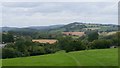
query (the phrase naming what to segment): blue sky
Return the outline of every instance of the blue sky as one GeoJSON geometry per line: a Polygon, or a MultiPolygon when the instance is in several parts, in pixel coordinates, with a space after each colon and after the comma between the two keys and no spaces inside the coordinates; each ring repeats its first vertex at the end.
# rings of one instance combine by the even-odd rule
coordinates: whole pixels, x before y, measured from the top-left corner
{"type": "Polygon", "coordinates": [[[118,6],[116,2],[5,2],[3,3],[2,4],[2,18],[3,24],[1,25],[6,26],[18,27],[35,26],[44,26],[51,25],[62,24],[66,24],[74,22],[78,22],[93,23],[97,23],[106,24],[104,23],[111,24],[117,24],[118,22],[118,16],[117,12],[118,12],[117,6],[118,6]]]}

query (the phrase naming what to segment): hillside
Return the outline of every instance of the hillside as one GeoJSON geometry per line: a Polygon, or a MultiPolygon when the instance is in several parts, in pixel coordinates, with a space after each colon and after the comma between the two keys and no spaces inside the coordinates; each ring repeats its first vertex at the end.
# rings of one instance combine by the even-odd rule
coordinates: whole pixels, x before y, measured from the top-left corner
{"type": "Polygon", "coordinates": [[[18,28],[14,27],[0,27],[0,30],[8,32],[7,31],[13,30],[18,28]]]}
{"type": "Polygon", "coordinates": [[[6,31],[42,31],[46,30],[59,28],[63,26],[64,25],[51,25],[49,26],[31,26],[19,28],[17,27],[4,27],[0,28],[0,30],[8,32],[6,31]]]}
{"type": "Polygon", "coordinates": [[[48,31],[53,32],[68,32],[77,31],[79,31],[77,32],[82,31],[83,28],[87,28],[85,25],[85,23],[74,22],[63,26],[62,27],[50,30],[48,31]]]}
{"type": "Polygon", "coordinates": [[[68,24],[58,28],[48,30],[51,32],[79,32],[83,31],[96,30],[105,32],[105,31],[109,32],[113,31],[117,31],[118,30],[118,26],[117,25],[109,24],[98,24],[88,23],[74,22],[69,24],[68,24]]]}
{"type": "Polygon", "coordinates": [[[66,53],[62,52],[59,52],[55,54],[51,54],[39,56],[25,57],[20,58],[8,59],[3,59],[2,62],[3,66],[116,66],[118,65],[117,61],[118,63],[118,50],[117,48],[115,49],[99,49],[93,50],[79,51],[66,53]]]}
{"type": "Polygon", "coordinates": [[[1,28],[3,32],[6,31],[4,32],[13,31],[22,31],[25,32],[23,31],[27,32],[38,31],[36,29],[28,28],[23,28],[11,27],[3,27],[1,28]]]}
{"type": "Polygon", "coordinates": [[[63,29],[65,29],[63,30],[67,32],[74,31],[81,31],[81,29],[86,28],[88,28],[84,25],[86,24],[75,22],[73,23],[71,23],[66,25],[60,28],[63,29]]]}
{"type": "Polygon", "coordinates": [[[49,26],[34,26],[26,27],[26,28],[39,30],[46,30],[59,28],[65,25],[51,25],[49,26]]]}
{"type": "Polygon", "coordinates": [[[65,25],[57,25],[43,26],[30,26],[22,28],[8,27],[2,27],[2,30],[5,31],[12,31],[10,30],[15,31],[23,31],[21,30],[26,31],[40,31],[55,32],[69,32],[73,31],[76,32],[90,30],[106,31],[117,31],[118,30],[118,26],[117,25],[107,24],[98,24],[86,23],[76,22],[72,22],[74,23],[70,23],[65,25]]]}

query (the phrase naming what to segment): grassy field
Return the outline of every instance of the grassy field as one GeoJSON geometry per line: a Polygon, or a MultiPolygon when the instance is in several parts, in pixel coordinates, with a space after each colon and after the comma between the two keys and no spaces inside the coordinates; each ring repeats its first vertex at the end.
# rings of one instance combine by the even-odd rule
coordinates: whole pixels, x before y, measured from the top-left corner
{"type": "Polygon", "coordinates": [[[25,57],[19,58],[7,59],[3,59],[2,62],[3,66],[116,66],[118,65],[117,61],[118,63],[118,50],[117,48],[115,49],[100,49],[90,50],[78,51],[66,53],[64,52],[58,52],[54,54],[45,55],[39,56],[25,57]]]}

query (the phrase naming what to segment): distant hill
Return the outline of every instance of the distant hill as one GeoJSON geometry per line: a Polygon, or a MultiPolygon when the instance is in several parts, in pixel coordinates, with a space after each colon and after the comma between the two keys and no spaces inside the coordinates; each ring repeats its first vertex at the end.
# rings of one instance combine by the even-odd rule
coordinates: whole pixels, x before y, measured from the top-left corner
{"type": "Polygon", "coordinates": [[[27,28],[39,30],[46,30],[59,28],[65,25],[51,25],[49,26],[33,26],[27,27],[27,28]]]}
{"type": "Polygon", "coordinates": [[[15,27],[1,27],[0,30],[7,32],[8,31],[13,30],[18,28],[15,27]]]}
{"type": "Polygon", "coordinates": [[[12,27],[3,27],[1,28],[2,32],[15,31],[35,31],[33,30],[37,31],[34,29],[26,28],[22,28],[12,27]]]}
{"type": "Polygon", "coordinates": [[[54,29],[64,26],[62,25],[52,25],[50,26],[33,26],[21,28],[13,27],[1,27],[0,30],[7,32],[10,31],[40,31],[52,29],[54,29]]]}
{"type": "Polygon", "coordinates": [[[74,22],[69,24],[68,24],[61,27],[54,29],[48,31],[53,32],[58,32],[56,31],[61,32],[69,32],[76,31],[80,31],[84,28],[86,28],[85,24],[84,23],[74,22]]]}
{"type": "Polygon", "coordinates": [[[98,24],[88,23],[75,22],[65,25],[62,27],[55,29],[50,30],[50,32],[77,32],[84,31],[82,32],[86,31],[91,30],[106,31],[110,32],[113,31],[118,31],[118,26],[117,25],[109,24],[98,24]]]}
{"type": "Polygon", "coordinates": [[[85,24],[77,22],[73,22],[75,23],[71,23],[66,25],[60,28],[64,29],[65,32],[76,31],[80,31],[84,28],[88,28],[85,26],[85,24]]]}
{"type": "Polygon", "coordinates": [[[77,32],[89,30],[93,30],[104,31],[109,31],[107,32],[113,31],[117,31],[118,29],[118,25],[108,24],[99,24],[85,23],[78,22],[74,22],[66,25],[57,25],[43,26],[31,26],[22,28],[12,27],[2,27],[2,31],[40,31],[55,32],[77,32]]]}

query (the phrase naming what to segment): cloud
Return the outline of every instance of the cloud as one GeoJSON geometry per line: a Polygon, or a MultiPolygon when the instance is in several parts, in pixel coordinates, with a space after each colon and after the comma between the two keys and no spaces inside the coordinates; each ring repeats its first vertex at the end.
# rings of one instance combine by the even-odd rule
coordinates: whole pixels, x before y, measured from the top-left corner
{"type": "Polygon", "coordinates": [[[107,2],[75,2],[37,2],[19,2],[21,3],[15,2],[7,2],[3,3],[3,26],[15,26],[20,27],[25,26],[38,25],[36,26],[41,25],[39,26],[44,25],[61,24],[65,24],[70,23],[75,21],[86,22],[100,23],[104,23],[117,24],[117,3],[107,2]]]}
{"type": "Polygon", "coordinates": [[[0,2],[118,2],[120,0],[0,0],[0,2]]]}
{"type": "Polygon", "coordinates": [[[24,8],[22,7],[27,8],[25,7],[30,8],[28,7],[32,8],[30,7],[35,7],[39,5],[39,3],[35,2],[26,2],[28,3],[24,2],[18,2],[20,3],[12,2],[4,2],[1,4],[5,7],[10,7],[8,8],[13,7],[19,7],[17,8],[21,7],[24,8]]]}

